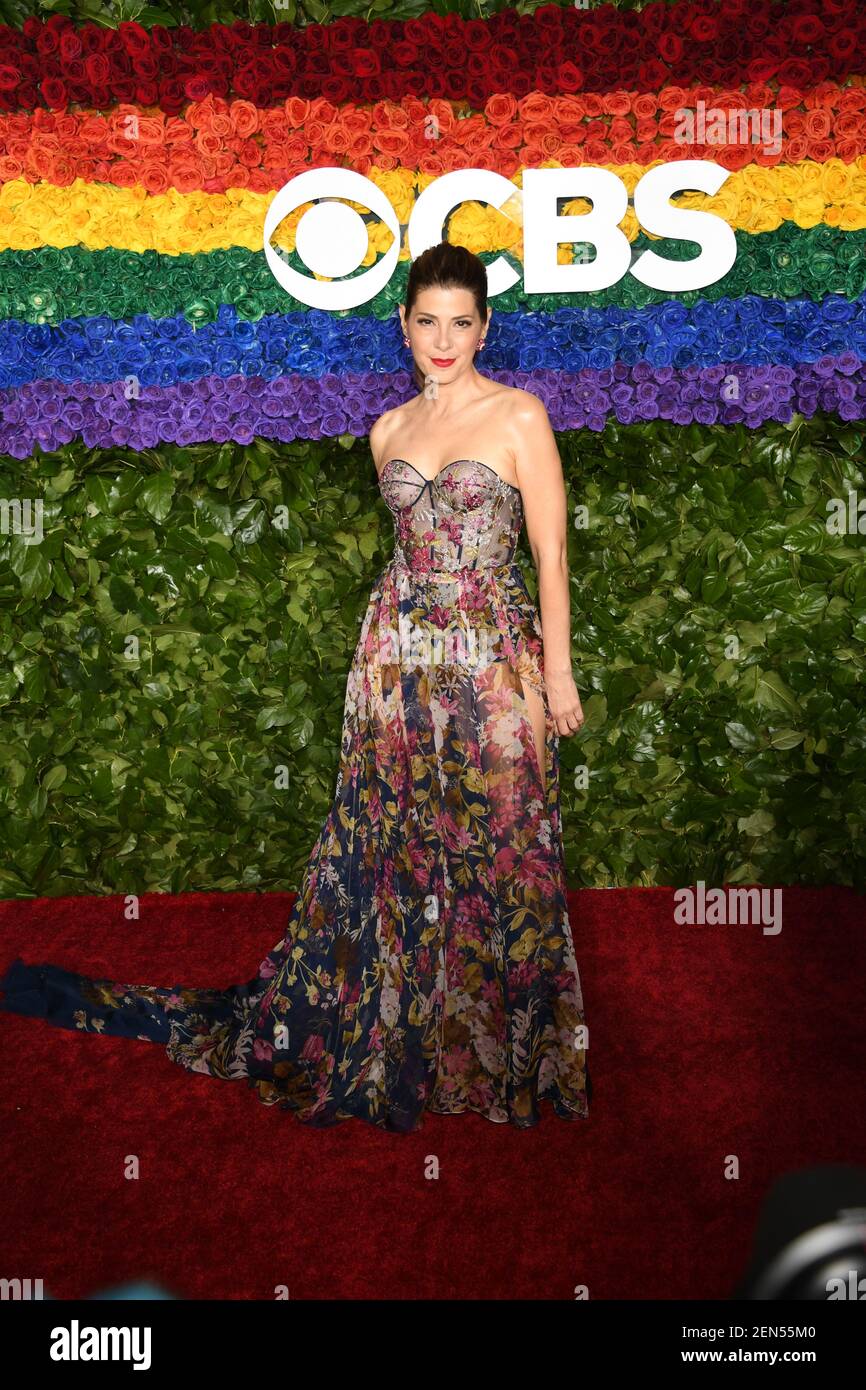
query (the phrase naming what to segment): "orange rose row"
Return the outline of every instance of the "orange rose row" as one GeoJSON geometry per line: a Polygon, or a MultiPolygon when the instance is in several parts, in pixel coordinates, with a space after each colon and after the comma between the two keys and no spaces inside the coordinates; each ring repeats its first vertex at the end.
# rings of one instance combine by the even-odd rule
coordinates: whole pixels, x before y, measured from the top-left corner
{"type": "Polygon", "coordinates": [[[806,92],[754,83],[739,90],[667,86],[657,93],[614,91],[607,94],[492,96],[480,111],[467,113],[465,104],[408,96],[397,102],[337,106],[326,100],[291,97],[277,107],[261,108],[248,101],[214,98],[189,103],[180,117],[123,103],[107,114],[82,110],[0,115],[0,183],[19,178],[68,185],[78,178],[161,193],[167,190],[221,192],[236,186],[263,193],[275,190],[296,173],[313,166],[342,163],[362,173],[408,167],[433,176],[464,167],[486,167],[512,178],[521,169],[553,161],[564,166],[644,164],[688,158],[710,158],[730,170],[836,157],[850,163],[866,150],[866,86],[859,78],[847,87],[826,81],[806,92]],[[765,122],[762,126],[740,125],[738,113],[765,122]]]}

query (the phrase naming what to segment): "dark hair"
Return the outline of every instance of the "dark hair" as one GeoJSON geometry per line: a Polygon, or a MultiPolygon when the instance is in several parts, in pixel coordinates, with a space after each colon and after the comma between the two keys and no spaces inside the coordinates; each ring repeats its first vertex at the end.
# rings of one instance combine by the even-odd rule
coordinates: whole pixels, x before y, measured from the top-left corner
{"type": "MultiPolygon", "coordinates": [[[[404,308],[407,318],[420,291],[430,288],[450,289],[454,288],[470,290],[484,328],[487,316],[487,282],[486,267],[480,258],[463,246],[443,241],[426,250],[412,262],[407,279],[404,308]]],[[[424,385],[416,364],[414,373],[417,384],[424,385]]]]}

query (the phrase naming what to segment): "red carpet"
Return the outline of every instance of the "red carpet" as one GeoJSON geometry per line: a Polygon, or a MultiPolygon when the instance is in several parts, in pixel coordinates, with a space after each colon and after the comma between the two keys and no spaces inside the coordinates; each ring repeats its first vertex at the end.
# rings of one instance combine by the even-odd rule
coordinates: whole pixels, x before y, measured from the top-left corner
{"type": "MultiPolygon", "coordinates": [[[[0,1159],[4,1180],[0,1208],[0,1277],[42,1278],[48,1295],[75,1299],[124,1281],[148,1276],[181,1298],[271,1299],[284,1284],[291,1298],[571,1298],[585,1284],[592,1299],[726,1298],[743,1272],[760,1203],[775,1176],[794,1167],[866,1161],[866,1125],[862,1103],[866,1034],[862,999],[866,949],[864,899],[847,889],[785,888],[782,932],[763,936],[760,926],[675,925],[672,889],[582,891],[570,895],[571,918],[590,1031],[590,1120],[562,1122],[544,1102],[541,1124],[526,1132],[473,1115],[426,1116],[418,1133],[395,1136],[353,1119],[329,1130],[309,1131],[287,1113],[261,1105],[246,1083],[193,1075],[172,1064],[156,1044],[73,1034],[36,1020],[0,1014],[0,1159]],[[725,1178],[729,1154],[739,1159],[739,1180],[725,1178]]],[[[223,986],[249,978],[282,933],[291,894],[144,895],[139,922],[124,920],[122,897],[0,902],[0,972],[15,956],[136,983],[223,986]]]]}

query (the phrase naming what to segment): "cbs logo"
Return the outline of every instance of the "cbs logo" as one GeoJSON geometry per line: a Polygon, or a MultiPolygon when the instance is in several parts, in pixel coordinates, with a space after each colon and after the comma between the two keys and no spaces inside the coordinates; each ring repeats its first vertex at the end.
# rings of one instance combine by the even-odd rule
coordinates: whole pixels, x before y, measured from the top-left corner
{"type": "MultiPolygon", "coordinates": [[[[608,288],[627,274],[660,291],[680,292],[705,287],[724,276],[736,260],[736,238],[729,224],[711,212],[677,207],[670,202],[672,194],[691,189],[714,195],[731,172],[709,160],[672,161],[649,170],[637,183],[633,197],[635,214],[642,227],[656,236],[698,242],[701,253],[689,261],[671,261],[647,249],[631,263],[631,244],[619,226],[628,206],[628,191],[622,180],[609,170],[595,166],[523,170],[521,191],[506,177],[486,169],[461,169],[436,178],[416,199],[408,226],[409,251],[413,259],[440,241],[447,216],[464,201],[484,201],[498,209],[514,197],[522,201],[525,291],[540,294],[587,292],[608,288]],[[564,241],[589,241],[597,255],[591,263],[557,264],[557,244],[564,241]],[[587,214],[558,215],[558,199],[590,199],[593,209],[587,214]]],[[[299,301],[317,309],[345,310],[369,301],[387,284],[397,264],[402,233],[394,208],[380,189],[364,175],[337,166],[303,171],[282,187],[273,198],[264,221],[263,244],[267,262],[278,283],[299,301]],[[297,253],[313,274],[330,277],[330,284],[296,272],[271,246],[271,238],[282,220],[302,204],[318,198],[299,220],[296,236],[297,253]],[[353,274],[368,252],[367,227],[361,214],[340,199],[358,202],[382,219],[394,236],[390,250],[373,266],[351,280],[332,279],[353,274]]],[[[491,298],[509,289],[521,278],[502,256],[487,267],[488,294],[491,298]]]]}

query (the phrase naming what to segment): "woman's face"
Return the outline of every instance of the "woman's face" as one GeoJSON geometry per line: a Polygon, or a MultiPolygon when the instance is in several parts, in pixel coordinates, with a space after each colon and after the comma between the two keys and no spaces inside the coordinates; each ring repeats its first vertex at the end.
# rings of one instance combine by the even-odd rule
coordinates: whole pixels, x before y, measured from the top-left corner
{"type": "Polygon", "coordinates": [[[488,309],[487,320],[483,325],[472,294],[468,289],[429,288],[419,292],[409,315],[400,306],[401,321],[416,362],[422,373],[441,382],[450,382],[471,368],[479,340],[483,337],[492,311],[488,309]]]}

